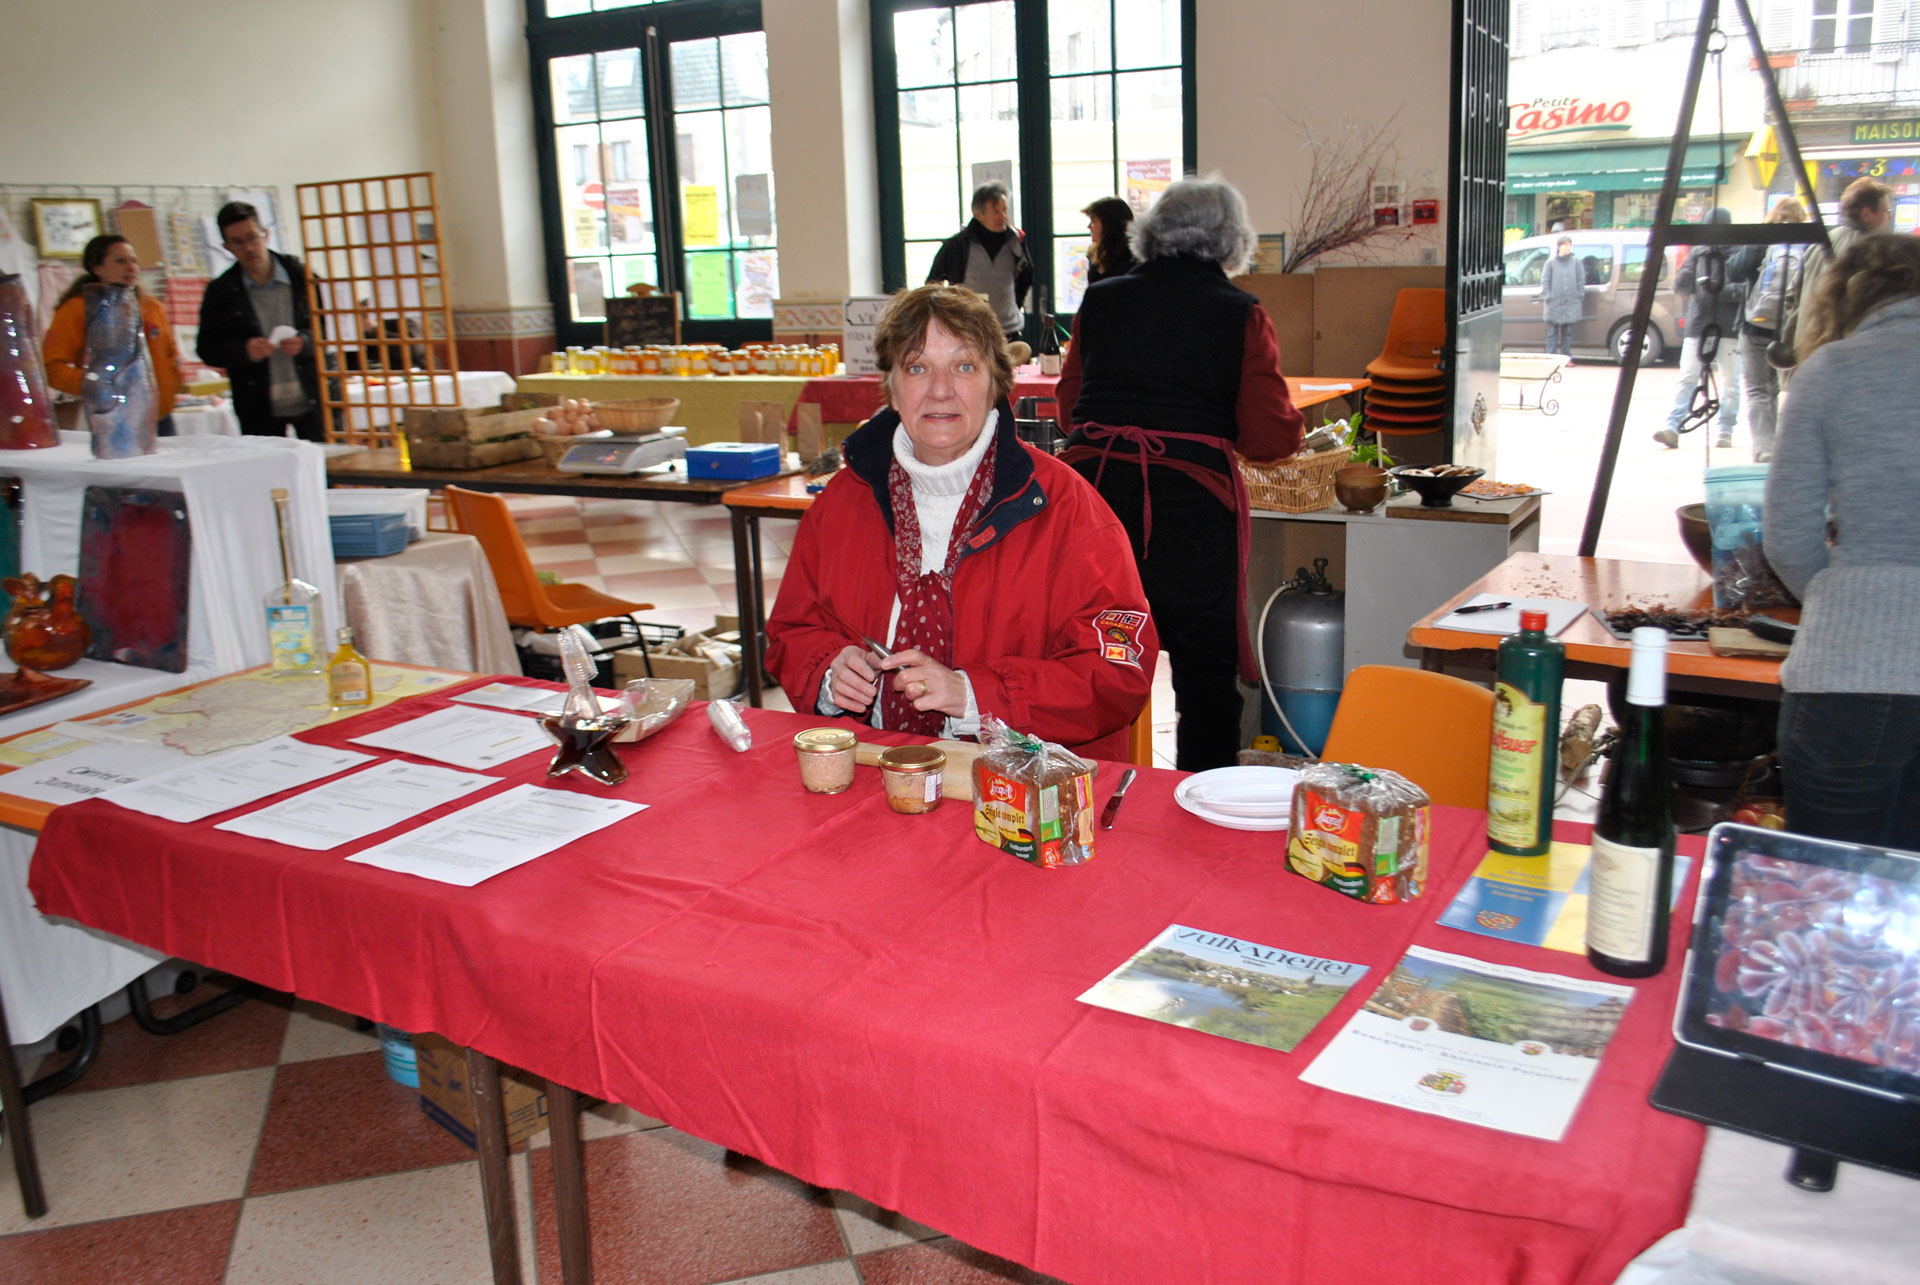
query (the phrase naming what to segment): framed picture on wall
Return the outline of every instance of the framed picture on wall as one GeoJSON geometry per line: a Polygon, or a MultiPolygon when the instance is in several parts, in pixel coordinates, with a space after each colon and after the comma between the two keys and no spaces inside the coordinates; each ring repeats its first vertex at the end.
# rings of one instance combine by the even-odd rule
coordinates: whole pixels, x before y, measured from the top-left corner
{"type": "Polygon", "coordinates": [[[35,242],[41,258],[80,259],[88,241],[104,231],[101,206],[98,200],[90,198],[33,198],[31,202],[35,242]]]}

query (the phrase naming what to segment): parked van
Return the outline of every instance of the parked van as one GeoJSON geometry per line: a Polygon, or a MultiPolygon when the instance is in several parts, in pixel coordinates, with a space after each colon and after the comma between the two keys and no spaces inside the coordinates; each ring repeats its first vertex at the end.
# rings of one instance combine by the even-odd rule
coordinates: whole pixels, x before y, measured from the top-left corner
{"type": "MultiPolygon", "coordinates": [[[[1544,351],[1546,328],[1539,296],[1542,273],[1561,235],[1570,237],[1587,285],[1582,319],[1573,326],[1572,343],[1576,356],[1603,356],[1619,362],[1626,355],[1626,332],[1632,316],[1647,257],[1647,229],[1577,230],[1526,238],[1509,243],[1504,253],[1504,269],[1502,346],[1506,349],[1544,351]]],[[[1680,348],[1683,302],[1671,289],[1676,254],[1670,249],[1665,258],[1641,357],[1643,366],[1657,363],[1680,348]]]]}

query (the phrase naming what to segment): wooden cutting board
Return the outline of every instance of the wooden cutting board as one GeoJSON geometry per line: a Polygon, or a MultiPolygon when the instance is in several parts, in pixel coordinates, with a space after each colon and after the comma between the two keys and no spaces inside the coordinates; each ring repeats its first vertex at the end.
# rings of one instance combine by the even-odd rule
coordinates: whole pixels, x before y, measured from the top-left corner
{"type": "MultiPolygon", "coordinates": [[[[943,739],[932,742],[933,747],[943,750],[947,757],[942,785],[943,797],[973,801],[973,762],[985,749],[980,744],[943,739]]],[[[856,762],[861,765],[876,766],[883,751],[891,747],[861,741],[856,747],[856,762]]]]}

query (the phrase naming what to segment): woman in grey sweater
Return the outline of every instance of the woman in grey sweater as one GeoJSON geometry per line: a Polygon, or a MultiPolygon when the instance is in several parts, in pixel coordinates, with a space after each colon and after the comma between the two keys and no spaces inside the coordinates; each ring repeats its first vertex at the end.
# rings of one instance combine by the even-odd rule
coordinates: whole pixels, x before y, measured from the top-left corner
{"type": "Polygon", "coordinates": [[[1556,243],[1554,254],[1547,262],[1543,272],[1540,294],[1546,326],[1546,352],[1564,354],[1571,358],[1572,326],[1581,320],[1584,307],[1584,265],[1573,255],[1573,243],[1570,237],[1561,236],[1556,243]]]}
{"type": "Polygon", "coordinates": [[[1913,354],[1920,349],[1920,241],[1907,237],[1868,237],[1857,241],[1824,276],[1815,330],[1801,334],[1803,354],[1782,419],[1767,483],[1764,540],[1767,559],[1805,606],[1798,638],[1780,673],[1784,692],[1778,730],[1790,829],[1805,834],[1920,850],[1920,448],[1912,403],[1913,354]]]}

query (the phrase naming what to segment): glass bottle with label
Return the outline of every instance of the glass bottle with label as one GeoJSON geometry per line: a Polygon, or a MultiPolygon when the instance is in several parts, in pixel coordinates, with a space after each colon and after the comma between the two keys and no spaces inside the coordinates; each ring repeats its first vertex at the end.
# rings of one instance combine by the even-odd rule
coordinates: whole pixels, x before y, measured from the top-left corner
{"type": "Polygon", "coordinates": [[[1057,376],[1062,372],[1062,356],[1055,317],[1047,308],[1047,293],[1045,287],[1035,286],[1034,290],[1037,297],[1038,329],[1036,355],[1042,375],[1057,376]]]}
{"type": "Polygon", "coordinates": [[[1668,952],[1670,910],[1675,862],[1675,841],[1664,715],[1668,636],[1661,628],[1645,627],[1634,629],[1625,703],[1618,712],[1619,734],[1592,839],[1586,934],[1588,960],[1600,971],[1622,977],[1646,977],[1662,971],[1668,952]]]}
{"type": "Polygon", "coordinates": [[[1521,610],[1519,633],[1504,640],[1499,647],[1490,761],[1487,834],[1492,850],[1514,856],[1543,856],[1550,850],[1565,646],[1545,633],[1547,618],[1543,611],[1521,610]]]}
{"type": "Polygon", "coordinates": [[[270,666],[273,675],[319,675],[325,662],[322,648],[325,631],[319,590],[294,574],[288,511],[289,492],[282,487],[273,489],[284,583],[267,594],[264,601],[268,638],[271,651],[270,666]]]}
{"type": "Polygon", "coordinates": [[[353,646],[353,629],[343,626],[337,630],[338,647],[327,665],[326,673],[330,706],[336,711],[370,707],[372,703],[371,669],[369,661],[353,646]]]}

